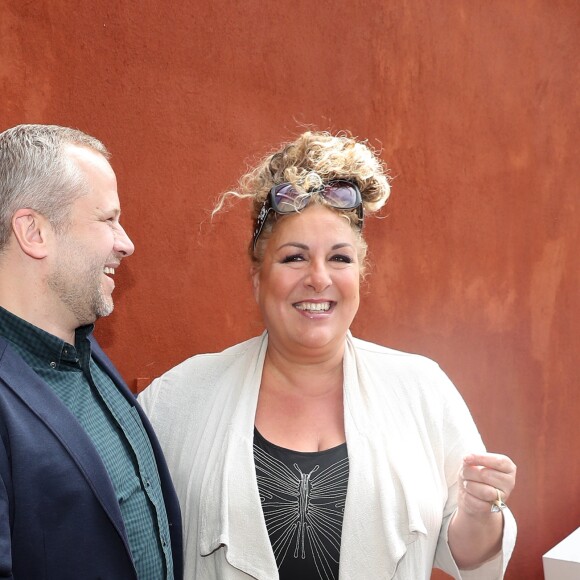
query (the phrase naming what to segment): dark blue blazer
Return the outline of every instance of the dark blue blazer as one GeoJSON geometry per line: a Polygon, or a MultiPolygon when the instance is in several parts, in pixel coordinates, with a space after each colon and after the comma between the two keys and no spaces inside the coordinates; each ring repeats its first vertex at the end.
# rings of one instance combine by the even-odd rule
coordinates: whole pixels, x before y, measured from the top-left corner
{"type": "MultiPolygon", "coordinates": [[[[90,439],[78,422],[49,387],[0,336],[0,578],[18,580],[128,580],[137,579],[119,506],[106,469],[90,439]]],[[[94,358],[111,377],[124,397],[137,408],[150,439],[157,463],[169,522],[176,580],[182,578],[182,551],[181,518],[177,499],[161,449],[150,424],[115,368],[95,341],[91,338],[94,358]]]]}

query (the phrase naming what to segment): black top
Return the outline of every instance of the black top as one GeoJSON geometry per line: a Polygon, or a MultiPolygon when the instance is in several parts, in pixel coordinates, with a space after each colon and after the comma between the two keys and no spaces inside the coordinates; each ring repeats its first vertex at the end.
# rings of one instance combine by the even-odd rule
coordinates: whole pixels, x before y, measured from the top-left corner
{"type": "Polygon", "coordinates": [[[279,571],[280,580],[320,580],[338,579],[341,534],[348,480],[349,466],[347,447],[346,443],[330,449],[318,452],[299,452],[279,447],[267,441],[254,429],[254,456],[259,493],[267,528],[279,571]]]}

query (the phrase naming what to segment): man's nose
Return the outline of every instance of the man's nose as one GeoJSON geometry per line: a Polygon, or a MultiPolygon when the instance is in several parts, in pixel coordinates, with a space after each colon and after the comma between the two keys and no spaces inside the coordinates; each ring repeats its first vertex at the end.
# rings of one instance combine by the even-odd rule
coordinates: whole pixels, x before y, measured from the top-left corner
{"type": "Polygon", "coordinates": [[[128,257],[134,253],[135,248],[133,243],[124,229],[119,223],[118,226],[118,231],[116,232],[115,245],[115,251],[122,253],[124,257],[128,257]]]}

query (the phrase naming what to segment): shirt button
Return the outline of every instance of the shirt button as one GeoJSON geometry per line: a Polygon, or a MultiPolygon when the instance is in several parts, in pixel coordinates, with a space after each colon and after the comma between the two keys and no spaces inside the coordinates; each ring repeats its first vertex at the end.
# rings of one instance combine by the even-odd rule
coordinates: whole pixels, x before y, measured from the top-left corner
{"type": "Polygon", "coordinates": [[[56,362],[52,361],[50,363],[50,367],[54,369],[54,367],[55,369],[57,365],[56,362]]]}
{"type": "Polygon", "coordinates": [[[149,480],[146,480],[145,483],[146,488],[150,488],[151,484],[149,480]]]}

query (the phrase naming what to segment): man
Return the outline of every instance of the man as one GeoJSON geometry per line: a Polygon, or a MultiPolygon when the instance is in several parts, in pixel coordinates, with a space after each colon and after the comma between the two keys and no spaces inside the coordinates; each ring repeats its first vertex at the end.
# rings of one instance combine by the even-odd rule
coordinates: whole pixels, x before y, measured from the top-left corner
{"type": "Polygon", "coordinates": [[[133,254],[134,246],[119,222],[120,212],[116,180],[103,143],[79,131],[57,126],[21,125],[0,133],[0,578],[64,580],[169,579],[182,577],[181,522],[176,496],[158,443],[149,424],[119,374],[92,337],[93,322],[113,311],[114,272],[123,259],[133,254]]]}

